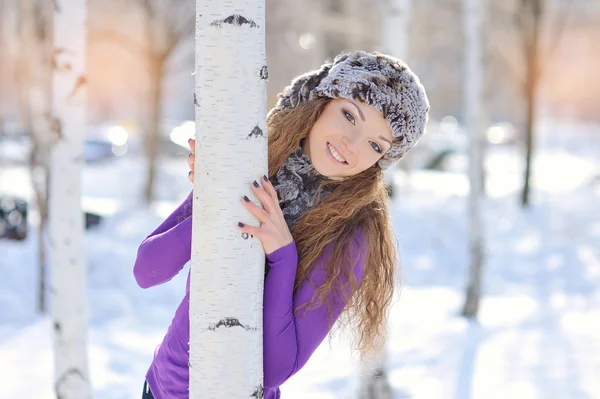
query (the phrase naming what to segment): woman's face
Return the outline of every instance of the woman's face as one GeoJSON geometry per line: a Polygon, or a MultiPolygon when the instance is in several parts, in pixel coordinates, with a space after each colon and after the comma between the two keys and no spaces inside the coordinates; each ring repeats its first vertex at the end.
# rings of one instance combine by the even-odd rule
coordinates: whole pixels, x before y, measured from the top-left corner
{"type": "Polygon", "coordinates": [[[393,137],[391,130],[382,115],[373,107],[354,100],[334,99],[327,104],[323,112],[309,133],[308,138],[304,141],[303,152],[310,158],[315,169],[322,175],[330,177],[346,177],[358,174],[374,165],[391,147],[393,137]]]}

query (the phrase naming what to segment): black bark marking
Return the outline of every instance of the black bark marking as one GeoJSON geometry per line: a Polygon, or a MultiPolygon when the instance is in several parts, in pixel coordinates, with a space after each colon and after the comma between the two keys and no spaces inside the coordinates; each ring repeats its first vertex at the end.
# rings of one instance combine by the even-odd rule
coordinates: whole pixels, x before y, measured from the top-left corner
{"type": "Polygon", "coordinates": [[[237,26],[248,25],[252,28],[256,28],[259,26],[255,22],[250,19],[245,18],[245,17],[238,14],[234,14],[222,20],[215,20],[209,25],[221,28],[223,23],[237,26]]]}
{"type": "Polygon", "coordinates": [[[80,75],[75,83],[75,84],[69,96],[71,100],[76,94],[78,90],[79,90],[88,83],[87,79],[84,75],[80,75]]]}
{"type": "MultiPolygon", "coordinates": [[[[64,48],[59,47],[55,49],[54,49],[53,53],[51,56],[51,63],[52,69],[57,71],[60,72],[70,72],[73,68],[71,63],[65,63],[61,65],[58,64],[57,59],[61,54],[68,53],[68,52],[69,51],[64,48]]],[[[71,54],[75,54],[72,51],[71,54]]]]}
{"type": "Polygon", "coordinates": [[[260,79],[264,80],[268,80],[268,69],[266,65],[265,65],[261,68],[260,73],[260,79]]]}
{"type": "Polygon", "coordinates": [[[249,331],[251,330],[255,330],[257,329],[241,324],[240,322],[237,318],[227,317],[214,324],[209,326],[208,329],[212,331],[216,331],[218,328],[223,327],[228,328],[237,327],[241,327],[245,330],[249,331]]]}
{"type": "Polygon", "coordinates": [[[247,240],[249,237],[248,233],[244,232],[243,231],[242,235],[241,235],[244,240],[247,240]]]}
{"type": "Polygon", "coordinates": [[[250,397],[253,398],[259,399],[263,399],[264,395],[264,389],[262,385],[260,385],[250,397]]]}
{"type": "Polygon", "coordinates": [[[248,135],[247,139],[249,139],[253,137],[264,137],[264,133],[260,127],[259,126],[255,126],[250,134],[248,135]]]}
{"type": "Polygon", "coordinates": [[[194,102],[195,106],[199,107],[200,105],[198,100],[197,95],[198,94],[194,93],[194,102]]]}
{"type": "Polygon", "coordinates": [[[62,131],[62,124],[60,120],[56,118],[51,118],[50,123],[50,128],[51,132],[57,140],[61,140],[63,138],[62,131]]]}
{"type": "Polygon", "coordinates": [[[85,381],[85,378],[83,374],[80,369],[74,368],[70,368],[65,371],[60,377],[54,386],[55,391],[57,399],[61,399],[63,397],[61,392],[59,391],[63,383],[70,377],[74,375],[78,376],[82,379],[81,380],[85,381]]]}
{"type": "Polygon", "coordinates": [[[56,332],[60,332],[62,328],[60,323],[59,322],[55,322],[54,325],[54,329],[56,332]]]}

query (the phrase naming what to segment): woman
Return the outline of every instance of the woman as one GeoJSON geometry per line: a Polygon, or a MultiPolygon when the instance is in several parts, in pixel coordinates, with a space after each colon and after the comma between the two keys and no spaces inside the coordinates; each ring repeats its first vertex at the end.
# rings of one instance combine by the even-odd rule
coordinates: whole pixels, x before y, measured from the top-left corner
{"type": "MultiPolygon", "coordinates": [[[[238,229],[251,235],[262,243],[267,258],[264,291],[264,398],[280,398],[279,386],[301,369],[334,325],[345,327],[356,336],[356,348],[364,356],[384,343],[387,312],[393,293],[396,256],[388,213],[387,194],[382,181],[382,172],[412,147],[424,132],[429,105],[424,89],[416,75],[401,61],[383,54],[360,51],[339,56],[319,69],[297,77],[279,96],[277,104],[267,115],[269,163],[269,174],[249,185],[263,206],[256,205],[245,196],[240,202],[261,222],[260,227],[252,227],[240,221],[238,229]]],[[[191,235],[191,195],[154,231],[140,245],[133,272],[139,285],[144,288],[169,281],[190,259],[191,235]]],[[[144,385],[144,398],[188,398],[189,278],[186,293],[161,344],[157,348],[144,385]]],[[[190,139],[189,178],[193,182],[194,142],[190,139]]]]}

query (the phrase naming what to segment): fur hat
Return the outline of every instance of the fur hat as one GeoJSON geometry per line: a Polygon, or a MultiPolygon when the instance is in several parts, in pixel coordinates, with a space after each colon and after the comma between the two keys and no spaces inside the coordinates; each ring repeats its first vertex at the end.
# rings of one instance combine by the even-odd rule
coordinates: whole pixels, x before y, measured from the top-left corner
{"type": "Polygon", "coordinates": [[[343,53],[337,56],[332,63],[325,63],[320,69],[298,76],[279,94],[277,103],[269,113],[268,117],[280,110],[295,107],[300,103],[320,97],[354,99],[375,107],[388,122],[394,139],[391,149],[377,162],[381,168],[385,169],[398,160],[415,144],[424,132],[428,117],[429,103],[425,90],[419,79],[404,62],[396,58],[379,53],[368,53],[361,50],[350,53],[343,53]]]}

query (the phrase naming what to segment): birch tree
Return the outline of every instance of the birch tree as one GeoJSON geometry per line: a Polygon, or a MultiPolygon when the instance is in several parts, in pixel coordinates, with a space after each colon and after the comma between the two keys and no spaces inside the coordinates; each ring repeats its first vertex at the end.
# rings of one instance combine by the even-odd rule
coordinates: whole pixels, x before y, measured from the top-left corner
{"type": "Polygon", "coordinates": [[[463,18],[466,47],[465,66],[465,115],[466,127],[469,137],[469,180],[470,184],[469,205],[469,228],[470,266],[463,315],[469,317],[476,317],[479,305],[483,264],[484,242],[481,209],[481,205],[483,197],[482,182],[483,163],[482,159],[483,147],[485,138],[484,134],[483,79],[484,64],[483,59],[483,34],[484,0],[464,0],[463,7],[463,18]]]}
{"type": "Polygon", "coordinates": [[[19,4],[19,39],[23,50],[18,51],[18,64],[16,77],[19,89],[19,98],[21,118],[25,128],[30,134],[32,142],[32,149],[30,157],[30,167],[32,184],[39,216],[38,237],[38,253],[39,275],[38,306],[41,313],[46,311],[45,295],[46,289],[46,269],[47,257],[44,236],[47,228],[48,210],[48,188],[50,152],[54,139],[52,133],[51,109],[52,37],[52,6],[51,2],[40,0],[21,0],[19,4]]]}
{"type": "Polygon", "coordinates": [[[265,53],[265,0],[237,0],[225,2],[218,0],[197,0],[196,13],[195,82],[196,143],[190,297],[190,399],[233,398],[263,398],[262,323],[262,309],[265,256],[260,242],[236,231],[238,221],[254,220],[240,203],[241,196],[250,194],[250,183],[267,173],[266,86],[267,72],[265,53]]]}
{"type": "Polygon", "coordinates": [[[55,0],[54,5],[53,97],[52,132],[56,140],[52,150],[49,207],[49,232],[51,275],[51,300],[54,338],[54,386],[56,397],[62,399],[84,399],[91,398],[87,353],[87,323],[86,270],[84,256],[84,237],[83,215],[81,207],[81,171],[84,163],[83,154],[83,144],[86,126],[86,99],[87,85],[85,71],[85,57],[87,0],[55,0]]]}
{"type": "MultiPolygon", "coordinates": [[[[413,11],[413,0],[380,0],[382,26],[381,31],[381,45],[383,52],[408,62],[409,55],[411,23],[413,11]]],[[[402,161],[398,164],[409,174],[412,168],[412,152],[409,152],[404,155],[402,161]]]]}
{"type": "MultiPolygon", "coordinates": [[[[412,0],[383,0],[380,5],[382,23],[381,38],[381,46],[383,52],[406,61],[409,53],[411,17],[412,13],[412,0]]],[[[373,353],[371,357],[362,362],[361,366],[358,397],[362,399],[387,399],[392,397],[392,392],[389,382],[386,362],[387,358],[385,345],[377,352],[373,353]]],[[[410,170],[410,161],[405,154],[406,169],[410,170]]]]}
{"type": "Polygon", "coordinates": [[[382,0],[381,9],[382,22],[381,39],[382,49],[384,53],[391,55],[406,61],[409,54],[411,21],[412,11],[412,0],[382,0]]]}

